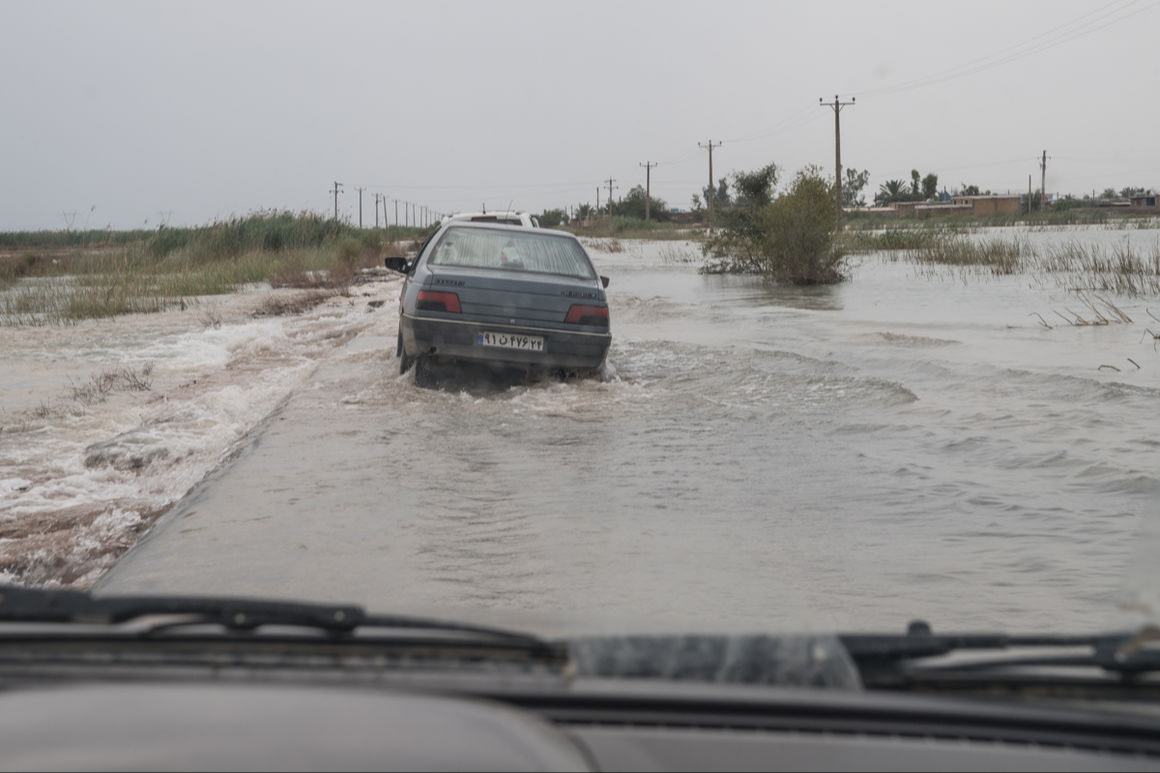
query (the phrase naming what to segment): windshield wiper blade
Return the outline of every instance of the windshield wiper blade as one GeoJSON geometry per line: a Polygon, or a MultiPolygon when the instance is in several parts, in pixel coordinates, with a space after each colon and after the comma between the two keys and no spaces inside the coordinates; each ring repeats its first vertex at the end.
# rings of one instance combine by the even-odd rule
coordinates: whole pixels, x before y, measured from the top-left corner
{"type": "Polygon", "coordinates": [[[1014,666],[1044,666],[1097,667],[1126,676],[1160,670],[1160,651],[1150,645],[1160,642],[1160,629],[1148,626],[1136,632],[1120,632],[1092,635],[935,634],[924,621],[913,621],[905,635],[843,634],[838,637],[861,671],[887,672],[898,671],[911,662],[952,654],[1026,649],[1046,650],[1088,648],[1089,654],[1041,654],[967,664],[957,664],[933,667],[951,670],[981,672],[1014,666]]]}
{"type": "Polygon", "coordinates": [[[216,624],[235,631],[251,631],[262,626],[306,627],[338,635],[369,629],[410,630],[422,633],[461,634],[469,636],[472,644],[488,643],[523,649],[533,654],[561,657],[562,646],[530,634],[486,626],[401,615],[371,615],[359,606],[242,598],[183,596],[124,596],[96,597],[81,591],[35,589],[0,585],[0,622],[118,624],[155,616],[185,616],[189,619],[180,623],[169,622],[143,633],[188,625],[216,624]]]}

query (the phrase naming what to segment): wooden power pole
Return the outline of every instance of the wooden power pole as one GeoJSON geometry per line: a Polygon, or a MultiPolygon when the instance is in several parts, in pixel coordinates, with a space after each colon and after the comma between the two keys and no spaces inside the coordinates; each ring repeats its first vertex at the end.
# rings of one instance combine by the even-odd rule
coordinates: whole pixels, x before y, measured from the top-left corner
{"type": "Polygon", "coordinates": [[[1047,160],[1046,150],[1044,150],[1040,161],[1041,171],[1041,209],[1045,207],[1046,201],[1045,180],[1047,160]]]}
{"type": "Polygon", "coordinates": [[[609,194],[608,195],[608,205],[610,218],[613,213],[613,193],[614,187],[618,188],[618,186],[614,186],[615,180],[610,177],[607,181],[609,194]]]}
{"type": "Polygon", "coordinates": [[[651,168],[657,165],[655,162],[645,162],[638,165],[646,169],[646,188],[645,211],[645,221],[648,222],[650,218],[651,188],[650,180],[651,178],[651,168]]]}
{"type": "Polygon", "coordinates": [[[705,148],[708,150],[709,167],[709,194],[707,203],[709,219],[713,221],[714,205],[714,182],[713,171],[712,152],[714,147],[718,147],[723,143],[719,142],[715,144],[710,140],[706,143],[698,143],[698,147],[705,148]]]}
{"type": "Polygon", "coordinates": [[[333,193],[334,197],[334,218],[337,222],[338,216],[338,196],[340,191],[343,185],[335,180],[334,185],[333,193]]]}
{"type": "Polygon", "coordinates": [[[840,114],[842,107],[855,104],[855,98],[851,98],[851,102],[840,102],[838,95],[835,95],[833,104],[825,104],[821,97],[818,104],[833,108],[835,119],[835,152],[837,217],[840,226],[842,214],[842,173],[840,149],[840,114]]]}
{"type": "Polygon", "coordinates": [[[363,228],[363,209],[362,205],[363,193],[366,189],[365,187],[356,187],[359,195],[359,229],[362,230],[363,228]]]}

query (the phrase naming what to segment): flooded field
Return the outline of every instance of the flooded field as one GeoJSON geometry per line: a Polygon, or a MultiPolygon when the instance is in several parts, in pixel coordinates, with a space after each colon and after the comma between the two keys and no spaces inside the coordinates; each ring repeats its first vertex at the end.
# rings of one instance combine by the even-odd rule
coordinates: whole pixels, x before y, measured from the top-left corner
{"type": "MultiPolygon", "coordinates": [[[[898,629],[919,616],[942,628],[1090,629],[1112,624],[1129,613],[1152,615],[1160,553],[1160,356],[1151,331],[1160,331],[1160,297],[1108,298],[1132,323],[1069,325],[1055,312],[1083,311],[1075,295],[1039,277],[918,268],[880,253],[853,259],[850,282],[828,288],[777,288],[750,277],[701,276],[693,243],[595,242],[590,251],[608,277],[614,341],[605,381],[512,385],[461,379],[437,391],[418,389],[394,358],[399,280],[382,278],[295,317],[252,317],[258,296],[245,294],[173,312],[53,328],[0,328],[5,364],[0,380],[0,554],[8,580],[96,585],[100,590],[241,593],[355,601],[380,610],[484,615],[494,620],[547,619],[589,631],[592,625],[718,629],[898,629]],[[148,381],[148,389],[115,388],[88,404],[77,388],[116,368],[148,381]],[[109,572],[109,567],[157,514],[167,511],[147,539],[109,572]]],[[[1158,232],[1074,228],[1027,233],[1028,239],[1155,242],[1158,232]]]]}

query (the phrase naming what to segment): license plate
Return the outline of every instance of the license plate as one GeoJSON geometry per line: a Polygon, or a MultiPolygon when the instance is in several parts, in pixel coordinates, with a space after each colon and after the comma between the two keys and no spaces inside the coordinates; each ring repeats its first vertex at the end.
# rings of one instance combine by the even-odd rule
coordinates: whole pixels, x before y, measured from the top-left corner
{"type": "Polygon", "coordinates": [[[482,346],[540,352],[544,350],[544,337],[484,331],[477,333],[477,345],[482,346]]]}

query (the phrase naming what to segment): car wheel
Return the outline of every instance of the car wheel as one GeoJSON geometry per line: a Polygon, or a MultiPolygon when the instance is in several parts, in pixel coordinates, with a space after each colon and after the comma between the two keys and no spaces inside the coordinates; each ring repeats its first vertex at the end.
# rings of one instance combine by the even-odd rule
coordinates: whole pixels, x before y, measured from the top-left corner
{"type": "Polygon", "coordinates": [[[431,368],[430,356],[426,355],[419,355],[415,360],[415,382],[417,386],[428,388],[433,388],[437,386],[438,380],[431,368]]]}
{"type": "Polygon", "coordinates": [[[400,374],[404,374],[410,369],[415,359],[406,354],[404,347],[402,335],[400,330],[397,343],[396,356],[400,359],[399,368],[400,374]]]}

